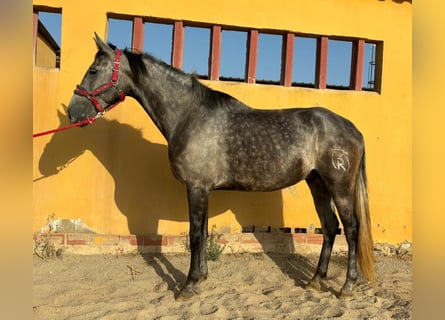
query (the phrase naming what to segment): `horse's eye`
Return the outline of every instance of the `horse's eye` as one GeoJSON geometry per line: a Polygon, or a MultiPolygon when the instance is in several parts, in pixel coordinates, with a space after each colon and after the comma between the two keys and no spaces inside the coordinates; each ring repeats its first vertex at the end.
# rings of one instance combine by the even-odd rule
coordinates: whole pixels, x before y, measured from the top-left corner
{"type": "Polygon", "coordinates": [[[88,72],[90,73],[88,74],[96,74],[97,73],[97,69],[95,68],[90,68],[88,72]]]}

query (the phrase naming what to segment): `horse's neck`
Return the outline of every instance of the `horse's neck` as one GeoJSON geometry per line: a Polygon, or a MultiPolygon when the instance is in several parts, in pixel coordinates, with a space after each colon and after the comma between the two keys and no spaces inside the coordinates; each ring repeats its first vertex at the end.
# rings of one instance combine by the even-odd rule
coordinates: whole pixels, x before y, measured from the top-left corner
{"type": "Polygon", "coordinates": [[[176,71],[160,63],[153,62],[149,59],[144,59],[147,68],[148,74],[135,85],[134,97],[143,107],[149,115],[166,139],[169,141],[178,125],[190,111],[190,110],[196,106],[196,95],[193,94],[193,79],[189,76],[176,71]]]}

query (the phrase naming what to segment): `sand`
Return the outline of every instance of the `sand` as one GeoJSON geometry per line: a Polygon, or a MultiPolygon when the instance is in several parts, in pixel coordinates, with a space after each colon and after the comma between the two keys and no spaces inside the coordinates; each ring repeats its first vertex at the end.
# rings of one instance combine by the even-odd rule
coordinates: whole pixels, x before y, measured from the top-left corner
{"type": "Polygon", "coordinates": [[[327,279],[321,291],[307,290],[303,286],[311,277],[319,257],[314,254],[295,255],[273,254],[223,254],[218,262],[209,261],[209,279],[202,283],[202,294],[187,301],[176,301],[175,296],[181,283],[185,280],[189,262],[189,255],[63,255],[59,258],[43,260],[35,256],[33,263],[33,313],[35,319],[243,319],[412,319],[412,255],[399,256],[376,253],[376,270],[379,282],[374,286],[369,285],[360,277],[352,300],[337,299],[337,295],[345,279],[346,254],[341,252],[332,256],[327,279]]]}

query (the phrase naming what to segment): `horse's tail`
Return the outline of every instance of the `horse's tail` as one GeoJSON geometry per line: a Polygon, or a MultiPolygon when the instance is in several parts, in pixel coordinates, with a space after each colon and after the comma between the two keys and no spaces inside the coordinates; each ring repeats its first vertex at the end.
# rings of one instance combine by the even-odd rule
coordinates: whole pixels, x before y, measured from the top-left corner
{"type": "Polygon", "coordinates": [[[357,257],[360,268],[364,277],[372,283],[375,283],[376,277],[374,267],[374,257],[373,252],[374,246],[371,229],[371,225],[369,207],[368,201],[367,182],[365,160],[365,152],[364,149],[357,174],[355,186],[355,208],[356,216],[359,222],[358,244],[357,249],[357,257]]]}

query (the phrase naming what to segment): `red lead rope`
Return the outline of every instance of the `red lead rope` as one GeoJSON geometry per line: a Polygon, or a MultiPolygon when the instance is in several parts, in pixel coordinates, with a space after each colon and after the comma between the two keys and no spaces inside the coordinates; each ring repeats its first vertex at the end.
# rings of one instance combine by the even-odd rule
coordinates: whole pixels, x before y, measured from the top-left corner
{"type": "Polygon", "coordinates": [[[87,119],[80,122],[79,122],[69,125],[59,128],[43,132],[33,134],[33,138],[34,138],[45,135],[55,133],[61,131],[84,125],[86,125],[93,122],[98,118],[95,117],[91,117],[87,119]]]}

